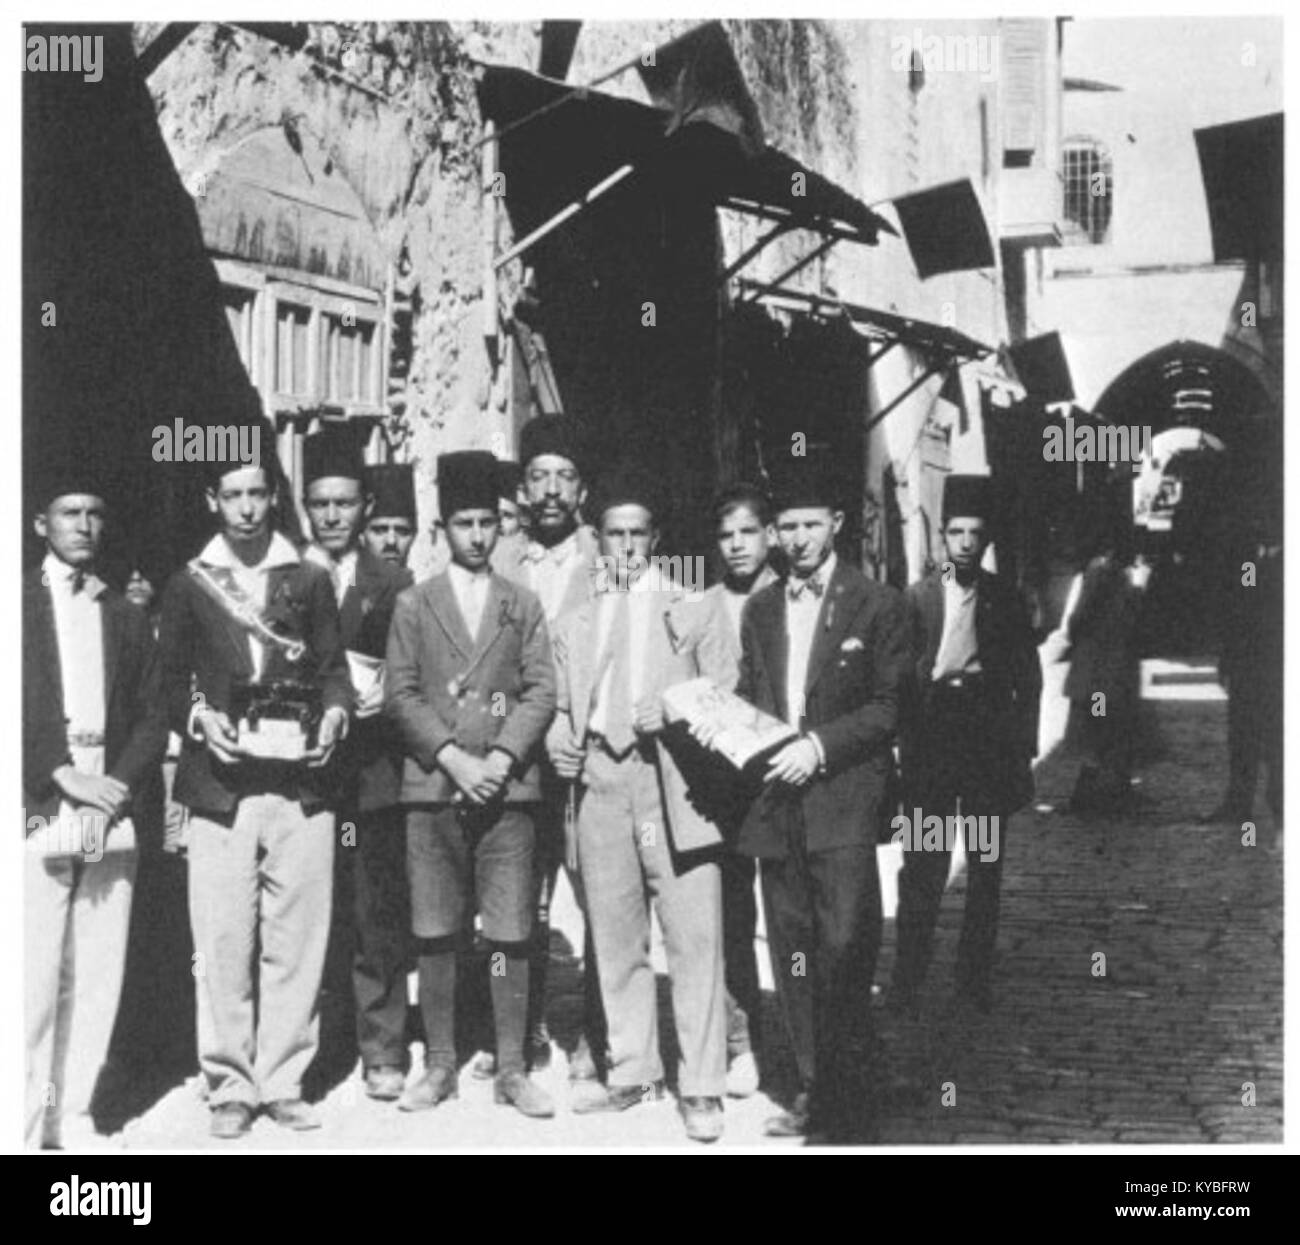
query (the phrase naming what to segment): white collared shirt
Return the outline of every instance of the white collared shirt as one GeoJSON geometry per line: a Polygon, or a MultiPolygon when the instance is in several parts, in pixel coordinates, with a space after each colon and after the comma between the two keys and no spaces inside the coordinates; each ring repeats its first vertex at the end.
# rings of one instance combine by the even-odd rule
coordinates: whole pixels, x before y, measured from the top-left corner
{"type": "Polygon", "coordinates": [[[472,644],[476,642],[490,584],[491,574],[487,569],[480,573],[470,571],[453,561],[448,567],[451,586],[472,644]]]}
{"type": "MultiPolygon", "coordinates": [[[[299,553],[285,536],[273,531],[265,557],[255,566],[248,566],[234,553],[226,539],[220,534],[212,538],[199,555],[199,562],[229,570],[236,583],[259,611],[265,608],[270,571],[281,567],[300,564],[299,553]]],[[[265,663],[265,644],[250,632],[247,638],[255,678],[260,678],[265,663]]]]}
{"type": "Polygon", "coordinates": [[[567,537],[550,548],[534,540],[529,541],[523,555],[526,568],[526,586],[539,597],[548,626],[553,626],[562,608],[571,577],[578,572],[583,560],[583,553],[579,538],[581,529],[576,529],[567,537]]]}
{"type": "Polygon", "coordinates": [[[77,571],[50,551],[41,565],[52,599],[59,658],[64,712],[68,733],[103,734],[106,716],[102,619],[98,595],[103,585],[93,591],[88,582],[75,595],[72,587],[77,571]]]}
{"type": "Polygon", "coordinates": [[[824,586],[821,597],[806,589],[798,600],[791,600],[788,594],[789,578],[786,584],[787,674],[786,681],[787,719],[790,725],[799,730],[803,715],[808,668],[814,641],[817,621],[836,566],[836,555],[833,551],[811,578],[817,578],[824,586]]]}
{"type": "MultiPolygon", "coordinates": [[[[655,567],[651,567],[634,581],[628,589],[630,661],[629,680],[629,703],[635,708],[645,684],[645,652],[649,628],[662,611],[665,601],[664,592],[673,586],[655,567]]],[[[609,634],[620,592],[602,592],[596,599],[596,652],[598,669],[611,638],[609,634]]],[[[610,699],[613,675],[613,663],[604,671],[589,725],[591,732],[604,734],[605,711],[610,699]]]]}
{"type": "Polygon", "coordinates": [[[933,668],[932,679],[937,680],[947,676],[980,669],[976,631],[976,609],[978,578],[969,585],[959,584],[954,574],[943,583],[944,605],[943,628],[933,668]]]}

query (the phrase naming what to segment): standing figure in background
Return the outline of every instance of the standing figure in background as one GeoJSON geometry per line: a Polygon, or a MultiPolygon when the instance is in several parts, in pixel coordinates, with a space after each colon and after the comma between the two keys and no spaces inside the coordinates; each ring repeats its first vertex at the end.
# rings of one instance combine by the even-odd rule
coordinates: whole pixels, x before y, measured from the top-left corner
{"type": "Polygon", "coordinates": [[[1014,586],[980,565],[989,541],[990,478],[952,474],[945,482],[942,515],[946,563],[907,591],[912,640],[913,668],[900,736],[905,812],[911,819],[941,817],[945,828],[940,843],[919,842],[921,827],[915,825],[898,880],[897,957],[892,978],[891,1005],[905,1011],[914,1007],[931,959],[935,926],[955,846],[948,828],[964,826],[968,882],[955,976],[959,998],[984,1011],[992,1005],[992,976],[1007,825],[1011,814],[1033,798],[1032,760],[1037,753],[1042,676],[1034,633],[1024,604],[1014,586]],[[980,818],[993,833],[976,848],[970,829],[980,818]]]}
{"type": "MultiPolygon", "coordinates": [[[[587,455],[579,427],[563,415],[541,415],[523,426],[520,455],[528,526],[497,551],[496,566],[502,576],[529,589],[539,598],[552,634],[559,617],[592,597],[598,544],[594,531],[581,520],[581,510],[587,496],[587,455]]],[[[541,768],[542,801],[537,811],[537,839],[535,861],[537,914],[531,959],[528,1052],[529,1067],[543,1068],[551,1061],[551,1039],[546,1017],[550,948],[549,910],[560,868],[565,860],[565,817],[569,788],[546,758],[541,768]]],[[[605,1066],[607,1035],[594,946],[588,925],[583,947],[583,1008],[581,1033],[569,1063],[569,1078],[575,1082],[597,1082],[605,1066]]],[[[567,871],[578,904],[585,908],[581,879],[576,870],[567,871]]]]}
{"type": "MultiPolygon", "coordinates": [[[[720,827],[728,847],[722,859],[724,954],[727,1016],[727,1092],[730,1097],[747,1098],[759,1089],[760,1075],[755,1049],[761,1039],[761,993],[755,942],[757,929],[756,860],[738,850],[737,841],[747,801],[741,777],[720,774],[720,782],[730,777],[720,827]]],[[[768,562],[776,538],[769,497],[756,485],[739,482],[722,491],[713,503],[717,545],[725,568],[723,580],[705,594],[720,615],[719,624],[730,641],[738,675],[741,652],[741,628],[744,609],[752,596],[779,578],[768,562]]]]}
{"type": "MultiPolygon", "coordinates": [[[[328,571],[339,611],[339,632],[356,698],[354,726],[338,754],[338,841],[331,953],[327,958],[325,986],[335,998],[350,994],[354,1008],[355,1041],[362,1060],[365,1093],[375,1099],[394,1102],[402,1092],[407,1064],[406,1029],[409,922],[406,887],[404,819],[400,805],[401,744],[390,724],[380,715],[384,693],[384,654],[397,594],[414,582],[406,567],[376,554],[362,539],[363,527],[381,508],[383,520],[405,519],[413,528],[415,507],[410,466],[384,470],[382,496],[371,492],[359,448],[349,429],[332,426],[306,439],[303,446],[304,505],[314,542],[307,556],[328,571]]],[[[350,1041],[335,1033],[333,1043],[345,1048],[349,1069],[354,1056],[350,1041]]],[[[341,1005],[333,1009],[335,1023],[349,1019],[341,1005]]]]}
{"type": "Polygon", "coordinates": [[[1070,665],[1064,689],[1071,703],[1071,733],[1082,749],[1083,759],[1070,804],[1073,811],[1120,815],[1131,810],[1133,757],[1137,740],[1140,699],[1140,627],[1142,607],[1152,568],[1136,551],[1134,525],[1120,517],[1105,542],[1103,550],[1089,562],[1061,627],[1070,646],[1070,665]]]}

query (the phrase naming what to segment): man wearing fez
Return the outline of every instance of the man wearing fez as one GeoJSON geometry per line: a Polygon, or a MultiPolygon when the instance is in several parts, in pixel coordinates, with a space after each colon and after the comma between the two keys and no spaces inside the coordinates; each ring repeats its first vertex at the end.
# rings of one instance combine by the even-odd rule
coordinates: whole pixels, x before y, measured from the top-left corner
{"type": "MultiPolygon", "coordinates": [[[[304,503],[314,543],[307,556],[329,572],[339,612],[339,631],[352,679],[356,720],[340,756],[340,865],[351,865],[351,904],[335,911],[334,928],[341,956],[350,961],[357,1044],[362,1058],[365,1090],[370,1097],[394,1102],[402,1092],[406,1068],[406,972],[409,923],[403,814],[400,807],[401,743],[382,715],[386,638],[398,593],[414,581],[408,569],[372,551],[360,534],[382,501],[387,521],[413,513],[413,493],[402,497],[398,475],[387,474],[382,495],[371,493],[359,448],[349,429],[330,427],[303,442],[304,503]],[[355,845],[355,863],[347,853],[355,845]]],[[[401,468],[409,485],[411,469],[401,468]]]]}
{"type": "Polygon", "coordinates": [[[521,478],[521,471],[518,463],[510,460],[499,460],[500,484],[499,504],[501,537],[506,538],[516,537],[521,531],[521,519],[519,493],[521,478]]]}
{"type": "MultiPolygon", "coordinates": [[[[540,599],[551,633],[561,615],[586,601],[592,595],[598,546],[595,532],[580,521],[580,510],[587,496],[585,448],[578,425],[563,415],[542,415],[525,424],[520,438],[524,496],[528,519],[527,531],[498,552],[497,565],[501,575],[532,590],[540,599]]],[[[532,1067],[544,1067],[550,1060],[550,1038],[545,1015],[549,943],[549,904],[564,855],[564,829],[567,788],[547,761],[542,771],[542,802],[537,811],[536,896],[538,913],[531,958],[528,1054],[532,1067]]],[[[595,1081],[606,1052],[606,1027],[589,928],[584,943],[582,1034],[568,1066],[573,1081],[595,1081]]],[[[569,873],[579,905],[583,902],[580,879],[569,873]]]]}
{"type": "Polygon", "coordinates": [[[725,635],[708,603],[691,599],[649,560],[657,544],[662,501],[657,482],[647,474],[631,468],[603,482],[596,508],[601,553],[597,595],[562,616],[554,633],[559,707],[547,743],[558,776],[581,787],[576,796],[576,849],[608,1026],[610,1051],[607,1086],[576,1099],[575,1112],[623,1111],[662,1094],[664,1071],[659,1050],[655,974],[650,958],[650,903],[654,906],[665,941],[679,1049],[679,1106],[689,1138],[710,1143],[722,1135],[726,1058],[720,874],[721,834],[696,798],[689,775],[709,759],[697,743],[665,728],[661,694],[673,685],[706,675],[725,688],[734,685],[735,663],[725,635]]]}
{"type": "Polygon", "coordinates": [[[950,826],[949,817],[987,817],[996,834],[982,851],[965,833],[968,884],[955,981],[962,999],[986,1010],[991,1002],[991,979],[1007,818],[1032,798],[1031,763],[1037,752],[1041,669],[1028,613],[1014,586],[980,566],[989,541],[990,478],[954,474],[945,481],[942,515],[945,560],[941,567],[907,590],[913,663],[900,735],[905,815],[914,822],[936,814],[944,819],[943,845],[939,850],[917,850],[915,823],[912,849],[904,851],[897,918],[898,955],[892,978],[892,1007],[913,1008],[931,957],[934,929],[950,865],[950,826]]]}
{"type": "Polygon", "coordinates": [[[399,568],[406,567],[417,529],[417,510],[415,496],[413,468],[410,464],[381,464],[365,468],[365,485],[372,502],[362,534],[362,544],[373,555],[399,568]]]}
{"type": "Polygon", "coordinates": [[[455,998],[458,946],[476,902],[491,953],[490,984],[496,1035],[495,1101],[536,1118],[555,1114],[549,1095],[527,1078],[524,1051],[529,979],[528,943],[533,921],[534,811],[540,796],[538,749],[555,706],[555,676],[543,612],[534,594],[493,574],[489,562],[498,534],[498,467],[491,453],[468,451],[438,458],[439,509],[452,560],[446,571],[399,596],[387,647],[386,712],[396,726],[406,752],[400,796],[406,811],[407,865],[426,1045],[424,1074],[401,1095],[400,1110],[427,1110],[456,1095],[455,998]]]}
{"type": "Polygon", "coordinates": [[[24,864],[25,990],[27,1053],[25,1129],[28,1146],[79,1147],[94,1139],[91,1100],[113,1031],[123,979],[137,857],[135,821],[149,814],[142,802],[157,798],[159,769],[168,733],[157,703],[157,666],[152,632],[146,615],[110,588],[94,573],[108,515],[109,488],[88,469],[70,463],[52,470],[40,493],[34,528],[45,545],[45,559],[25,576],[23,587],[23,773],[26,843],[24,864]]]}
{"type": "Polygon", "coordinates": [[[185,739],[175,782],[175,798],[190,808],[189,896],[194,945],[200,1068],[206,1080],[213,1136],[232,1139],[248,1131],[259,1102],[278,1125],[297,1130],[318,1127],[317,1115],[301,1100],[302,1077],[318,1049],[318,1002],[330,924],[335,817],[328,802],[334,782],[323,770],[346,730],[353,696],[338,630],[338,611],[329,573],[301,557],[292,544],[270,526],[276,493],[266,467],[213,464],[206,501],[219,530],[197,556],[171,579],[165,592],[160,633],[163,691],[173,729],[185,739]],[[311,722],[276,719],[301,746],[298,759],[272,759],[234,714],[245,698],[262,706],[275,687],[293,689],[311,722]]]}
{"type": "Polygon", "coordinates": [[[741,826],[739,847],[761,860],[761,883],[775,980],[802,1085],[791,1110],[767,1121],[766,1132],[775,1136],[815,1136],[831,1142],[861,1141],[870,1135],[870,988],[883,925],[875,851],[907,657],[904,605],[900,593],[868,579],[836,554],[833,543],[844,523],[842,493],[830,463],[796,459],[776,481],[775,531],[788,568],[783,578],[751,597],[742,616],[742,654],[738,694],[799,732],[768,761],[762,788],[741,826]]]}

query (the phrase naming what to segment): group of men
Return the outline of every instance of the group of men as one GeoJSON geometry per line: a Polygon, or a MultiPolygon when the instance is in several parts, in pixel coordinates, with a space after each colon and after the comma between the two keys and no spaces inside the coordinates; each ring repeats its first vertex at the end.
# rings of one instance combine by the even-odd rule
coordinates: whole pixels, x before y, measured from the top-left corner
{"type": "MultiPolygon", "coordinates": [[[[145,815],[169,728],[183,739],[173,798],[189,810],[188,869],[200,1064],[215,1137],[241,1137],[260,1111],[290,1130],[319,1126],[302,1084],[319,1044],[321,989],[332,925],[350,932],[356,1035],[367,1095],[408,1112],[431,1110],[458,1093],[456,1006],[482,964],[465,953],[476,926],[484,944],[496,1050],[473,1071],[494,1077],[494,1100],[533,1118],[553,1116],[553,1100],[531,1074],[553,1055],[547,1022],[550,901],[563,866],[586,919],[582,1032],[568,1063],[575,1113],[620,1112],[664,1096],[650,912],[663,932],[677,1041],[676,1095],[688,1138],[708,1143],[723,1133],[723,1098],[755,1092],[761,1064],[755,878],[760,878],[772,972],[798,1074],[798,1092],[766,1131],[830,1142],[868,1141],[875,1113],[872,988],[882,923],[876,845],[887,838],[898,746],[908,810],[1006,818],[1024,802],[1037,738],[1038,666],[1032,631],[1015,592],[980,565],[989,538],[987,479],[950,477],[944,505],[945,564],[905,594],[869,579],[835,552],[846,503],[827,464],[793,458],[767,490],[738,484],[717,497],[713,518],[724,577],[709,591],[688,590],[656,554],[669,500],[654,474],[634,465],[593,475],[580,430],[562,415],[528,422],[513,475],[485,451],[444,454],[437,463],[438,539],[446,543],[447,569],[416,585],[405,565],[416,522],[410,468],[365,468],[345,435],[318,433],[304,444],[304,505],[313,541],[301,550],[274,528],[274,481],[264,468],[214,464],[207,499],[217,533],[166,585],[156,646],[140,613],[92,576],[108,502],[101,487],[69,474],[51,483],[35,521],[48,555],[27,581],[24,776],[27,806],[101,828],[96,846],[28,842],[28,1109],[31,1144],[74,1144],[93,1129],[88,1110],[120,986],[135,853],[130,820],[145,815]],[[785,727],[783,741],[740,771],[723,758],[710,728],[666,716],[664,692],[703,677],[785,727]],[[250,689],[310,688],[311,730],[291,761],[254,749],[245,715],[250,689]],[[407,972],[417,970],[424,1067],[409,1070],[407,972]],[[352,911],[334,911],[336,853],[352,852],[352,911]],[[517,500],[526,526],[502,539],[500,499],[517,500]]],[[[925,975],[952,842],[907,852],[900,886],[899,955],[890,996],[910,1006],[925,975]]],[[[974,871],[958,960],[964,994],[988,1007],[1001,853],[974,871]]]]}

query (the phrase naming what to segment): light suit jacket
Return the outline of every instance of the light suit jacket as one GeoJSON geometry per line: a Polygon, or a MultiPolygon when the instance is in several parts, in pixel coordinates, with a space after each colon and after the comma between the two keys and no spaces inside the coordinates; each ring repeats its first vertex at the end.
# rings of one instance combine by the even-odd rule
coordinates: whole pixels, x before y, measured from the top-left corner
{"type": "MultiPolygon", "coordinates": [[[[732,645],[713,602],[672,585],[657,591],[654,615],[645,637],[643,696],[661,696],[665,688],[705,675],[725,688],[735,686],[737,667],[732,645]]],[[[674,849],[681,854],[721,843],[717,810],[710,805],[709,794],[716,785],[707,778],[716,766],[726,764],[690,738],[683,727],[667,728],[655,737],[654,752],[659,770],[666,825],[674,849]]],[[[579,740],[585,740],[599,655],[595,599],[591,599],[561,617],[555,628],[554,653],[557,677],[557,715],[551,729],[553,740],[563,740],[568,730],[579,740]]]]}

